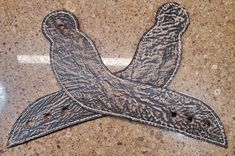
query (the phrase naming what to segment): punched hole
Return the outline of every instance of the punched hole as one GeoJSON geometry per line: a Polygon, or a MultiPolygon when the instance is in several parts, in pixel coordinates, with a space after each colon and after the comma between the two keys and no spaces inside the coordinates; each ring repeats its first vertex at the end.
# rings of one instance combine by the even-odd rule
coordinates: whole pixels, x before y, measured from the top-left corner
{"type": "Polygon", "coordinates": [[[172,110],[171,115],[174,119],[177,115],[177,112],[173,111],[172,110]]]}
{"type": "Polygon", "coordinates": [[[188,116],[187,119],[187,120],[190,124],[193,120],[193,117],[192,116],[188,116]]]}
{"type": "Polygon", "coordinates": [[[69,113],[69,111],[68,106],[66,106],[62,108],[62,115],[65,116],[69,113]]]}
{"type": "Polygon", "coordinates": [[[206,120],[204,124],[204,126],[208,128],[211,127],[211,122],[208,120],[206,120]]]}
{"type": "Polygon", "coordinates": [[[29,128],[33,127],[33,122],[30,120],[29,120],[24,124],[29,128]]]}
{"type": "Polygon", "coordinates": [[[51,114],[50,113],[46,113],[45,115],[44,113],[44,120],[47,121],[50,119],[51,114]]]}

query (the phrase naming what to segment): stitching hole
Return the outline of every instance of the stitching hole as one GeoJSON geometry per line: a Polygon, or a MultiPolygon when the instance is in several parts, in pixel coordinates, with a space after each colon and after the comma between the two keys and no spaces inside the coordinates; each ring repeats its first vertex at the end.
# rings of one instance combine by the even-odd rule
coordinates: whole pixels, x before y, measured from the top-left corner
{"type": "Polygon", "coordinates": [[[50,119],[51,115],[50,113],[46,113],[45,115],[44,113],[44,120],[47,121],[50,119]]]}
{"type": "Polygon", "coordinates": [[[188,116],[187,119],[187,120],[189,123],[193,122],[193,117],[192,116],[188,116]]]}
{"type": "Polygon", "coordinates": [[[68,115],[69,111],[68,106],[66,106],[62,108],[62,115],[64,116],[68,115]]]}
{"type": "Polygon", "coordinates": [[[33,122],[30,120],[29,120],[25,123],[26,127],[30,128],[33,127],[33,122]]]}
{"type": "Polygon", "coordinates": [[[171,111],[171,115],[173,118],[177,117],[177,112],[173,111],[171,111]]]}
{"type": "Polygon", "coordinates": [[[207,119],[204,123],[204,125],[206,128],[210,128],[211,126],[211,122],[208,120],[207,119]]]}

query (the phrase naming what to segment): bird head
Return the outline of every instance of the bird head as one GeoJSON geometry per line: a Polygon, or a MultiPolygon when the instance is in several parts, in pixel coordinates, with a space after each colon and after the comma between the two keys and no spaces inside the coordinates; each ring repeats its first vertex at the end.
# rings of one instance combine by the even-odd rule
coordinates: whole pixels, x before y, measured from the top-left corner
{"type": "Polygon", "coordinates": [[[42,25],[42,29],[45,36],[51,41],[53,41],[67,38],[71,38],[78,27],[79,25],[77,20],[74,15],[67,11],[56,11],[49,14],[45,17],[43,22],[42,25]]]}
{"type": "Polygon", "coordinates": [[[183,32],[185,31],[189,24],[189,18],[188,14],[184,8],[178,4],[176,3],[165,3],[167,4],[163,4],[158,11],[156,17],[156,25],[163,28],[163,29],[166,28],[172,31],[176,31],[183,32]]]}

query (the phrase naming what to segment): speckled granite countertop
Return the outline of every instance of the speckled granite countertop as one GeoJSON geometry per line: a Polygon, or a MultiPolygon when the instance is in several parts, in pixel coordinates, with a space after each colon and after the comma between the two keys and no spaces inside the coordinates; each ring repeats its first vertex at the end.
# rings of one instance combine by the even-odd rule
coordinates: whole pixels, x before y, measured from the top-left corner
{"type": "MultiPolygon", "coordinates": [[[[229,143],[228,149],[223,148],[170,132],[164,131],[157,128],[140,124],[126,120],[110,117],[106,117],[81,124],[16,147],[7,149],[6,144],[7,138],[12,125],[20,114],[29,103],[42,96],[53,92],[59,89],[48,62],[49,44],[41,32],[41,23],[44,17],[51,11],[61,9],[66,9],[74,13],[79,19],[81,30],[87,33],[95,42],[102,57],[107,58],[126,58],[130,60],[133,56],[138,42],[143,33],[152,26],[158,7],[167,1],[160,0],[129,1],[119,0],[108,1],[76,0],[62,1],[8,1],[0,0],[0,24],[1,28],[0,43],[0,139],[0,155],[7,156],[62,155],[66,156],[95,155],[160,155],[175,156],[179,155],[216,156],[235,156],[235,84],[234,80],[235,76],[235,0],[206,0],[190,1],[184,0],[176,1],[186,8],[190,16],[190,25],[183,37],[183,57],[180,69],[169,88],[195,97],[204,101],[213,108],[220,117],[225,128],[229,143]],[[32,59],[35,55],[37,59],[32,59]]],[[[109,68],[114,71],[124,68],[123,64],[110,64],[109,68]]]]}

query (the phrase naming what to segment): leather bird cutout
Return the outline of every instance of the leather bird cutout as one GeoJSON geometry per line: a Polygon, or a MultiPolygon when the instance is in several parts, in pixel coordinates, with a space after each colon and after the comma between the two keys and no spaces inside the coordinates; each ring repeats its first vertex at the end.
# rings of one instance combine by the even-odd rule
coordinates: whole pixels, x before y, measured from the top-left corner
{"type": "Polygon", "coordinates": [[[223,147],[227,147],[227,139],[222,125],[219,118],[212,109],[201,101],[194,98],[165,88],[168,85],[178,69],[181,52],[181,36],[189,24],[187,12],[180,5],[173,3],[166,3],[159,9],[155,25],[144,35],[139,43],[136,54],[130,65],[122,71],[113,75],[104,65],[92,41],[82,32],[78,29],[78,22],[75,17],[71,13],[64,11],[59,11],[49,14],[44,20],[42,29],[45,35],[51,43],[51,51],[50,55],[52,68],[61,86],[62,90],[44,97],[37,100],[26,109],[17,120],[13,127],[8,142],[8,146],[14,146],[72,125],[106,115],[121,117],[180,133],[191,137],[209,142],[223,147]],[[37,123],[33,123],[34,119],[36,119],[37,123]]]}
{"type": "MultiPolygon", "coordinates": [[[[92,112],[82,108],[74,102],[62,91],[58,91],[58,92],[45,96],[37,100],[27,107],[18,119],[14,125],[8,141],[8,146],[12,146],[29,141],[30,140],[47,135],[51,133],[59,130],[82,122],[87,121],[103,116],[103,115],[92,112]]],[[[138,82],[142,83],[146,83],[149,75],[157,71],[157,73],[154,78],[149,84],[152,84],[160,87],[164,85],[165,88],[173,76],[178,66],[181,56],[180,42],[175,42],[180,45],[175,45],[174,40],[169,36],[169,32],[165,32],[164,36],[169,38],[168,45],[163,48],[156,50],[156,46],[153,50],[151,45],[156,44],[157,42],[161,43],[156,39],[164,35],[159,27],[160,23],[165,12],[169,11],[169,7],[171,4],[168,4],[169,6],[163,5],[158,11],[155,24],[149,31],[144,34],[142,38],[136,51],[136,54],[131,63],[127,68],[121,71],[114,74],[120,77],[127,79],[133,80],[139,78],[138,82]],[[140,70],[136,71],[142,71],[144,70],[149,71],[142,76],[139,74],[142,77],[137,77],[137,74],[131,76],[130,70],[126,72],[129,66],[131,66],[137,63],[140,70]],[[147,60],[148,53],[153,57],[160,59],[164,57],[164,61],[155,61],[150,61],[142,64],[137,62],[147,60]],[[135,56],[140,56],[141,53],[142,57],[142,60],[135,61],[137,57],[135,56]],[[150,68],[146,66],[150,64],[156,64],[156,67],[150,68]],[[151,44],[143,43],[147,41],[152,40],[151,44]],[[160,81],[160,75],[162,80],[160,81]]],[[[185,21],[185,28],[187,28],[188,23],[188,17],[184,17],[185,21]]],[[[59,25],[63,27],[63,23],[60,22],[59,25]]]]}
{"type": "MultiPolygon", "coordinates": [[[[165,87],[170,82],[176,71],[181,58],[181,51],[179,42],[174,42],[174,36],[170,36],[168,31],[165,31],[165,34],[162,33],[162,27],[160,27],[160,23],[165,15],[165,13],[170,11],[170,6],[173,4],[168,4],[164,5],[159,9],[156,17],[156,21],[153,27],[147,32],[143,36],[140,41],[137,49],[136,54],[129,66],[123,70],[114,74],[118,76],[126,79],[133,80],[137,81],[141,83],[147,83],[149,75],[157,71],[157,74],[151,78],[152,82],[149,81],[149,84],[155,85],[161,87],[161,86],[165,87]],[[148,71],[143,76],[139,74],[131,75],[131,70],[127,69],[137,63],[139,65],[133,69],[140,69],[136,71],[148,71]],[[158,51],[156,44],[154,49],[152,48],[154,44],[158,43],[160,45],[161,42],[157,41],[163,37],[168,38],[167,45],[163,47],[159,46],[158,51]],[[154,57],[159,59],[152,61],[146,62],[146,60],[149,60],[154,57]],[[148,68],[152,63],[152,65],[156,64],[156,67],[148,68]],[[138,57],[136,56],[141,56],[142,60],[140,59],[136,61],[138,57]],[[149,40],[151,40],[151,44],[149,44],[149,40]],[[165,61],[157,61],[161,59],[165,61]],[[141,61],[146,63],[138,63],[141,61]],[[151,55],[151,58],[146,56],[151,55]]],[[[33,139],[44,136],[56,131],[72,126],[76,124],[94,119],[104,115],[85,110],[74,102],[63,91],[59,91],[52,94],[43,97],[37,100],[27,107],[18,119],[14,125],[9,138],[8,145],[9,147],[12,146],[27,142],[33,139]]],[[[189,24],[188,17],[183,17],[185,20],[185,30],[189,24]]],[[[63,23],[59,22],[59,26],[63,27],[63,23]]],[[[180,9],[183,10],[182,6],[180,9]]],[[[179,35],[181,35],[179,31],[179,35]]]]}

